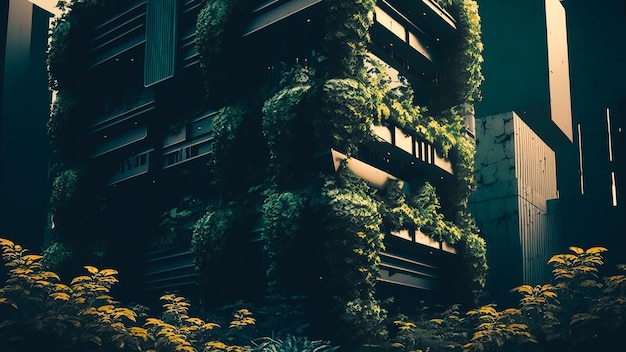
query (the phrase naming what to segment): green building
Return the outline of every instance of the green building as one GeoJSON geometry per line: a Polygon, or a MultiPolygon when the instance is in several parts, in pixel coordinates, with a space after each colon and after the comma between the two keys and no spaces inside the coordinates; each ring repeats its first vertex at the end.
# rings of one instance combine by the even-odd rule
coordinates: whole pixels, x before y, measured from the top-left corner
{"type": "Polygon", "coordinates": [[[379,301],[393,295],[398,303],[413,305],[420,300],[473,302],[483,289],[486,266],[484,244],[465,205],[473,187],[474,124],[472,102],[479,97],[481,50],[479,18],[475,1],[390,0],[346,1],[294,0],[255,1],[147,0],[117,1],[77,1],[55,23],[49,60],[52,86],[58,92],[49,127],[56,158],[52,210],[57,240],[47,251],[61,267],[72,271],[73,259],[118,268],[128,297],[177,290],[212,303],[243,299],[257,302],[268,294],[303,296],[313,321],[330,312],[338,316],[336,329],[356,329],[348,334],[365,334],[385,316],[379,301]]]}

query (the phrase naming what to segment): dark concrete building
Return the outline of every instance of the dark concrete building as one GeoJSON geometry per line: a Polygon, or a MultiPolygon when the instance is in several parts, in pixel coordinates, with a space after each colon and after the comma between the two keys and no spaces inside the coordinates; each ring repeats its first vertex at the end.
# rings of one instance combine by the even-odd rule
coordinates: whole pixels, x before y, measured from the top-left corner
{"type": "Polygon", "coordinates": [[[50,148],[46,128],[50,106],[50,93],[47,82],[46,54],[50,13],[25,0],[9,0],[0,5],[0,180],[0,236],[13,239],[26,246],[37,250],[41,248],[47,223],[48,191],[48,171],[50,156],[50,148]]]}

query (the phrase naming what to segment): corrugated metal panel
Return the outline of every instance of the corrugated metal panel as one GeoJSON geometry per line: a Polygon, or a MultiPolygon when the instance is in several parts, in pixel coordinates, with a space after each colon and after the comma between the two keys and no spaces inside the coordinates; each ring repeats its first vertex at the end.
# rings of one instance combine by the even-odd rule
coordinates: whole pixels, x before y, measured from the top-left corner
{"type": "Polygon", "coordinates": [[[556,160],[554,151],[543,141],[536,134],[529,126],[524,123],[520,117],[514,114],[513,124],[515,132],[514,143],[515,143],[516,177],[518,178],[520,186],[520,194],[528,199],[545,211],[545,200],[557,198],[556,171],[556,160]]]}
{"type": "Polygon", "coordinates": [[[146,41],[144,75],[144,85],[147,87],[172,77],[174,74],[176,58],[177,22],[178,0],[148,0],[146,20],[146,41]]]}
{"type": "Polygon", "coordinates": [[[556,161],[554,151],[544,142],[540,139],[532,129],[522,121],[520,117],[514,114],[513,122],[515,133],[514,141],[515,145],[516,176],[518,180],[519,194],[518,200],[519,218],[519,236],[522,246],[522,251],[524,274],[523,272],[524,282],[530,284],[536,284],[548,282],[551,276],[549,268],[546,264],[548,259],[559,249],[555,247],[558,231],[558,225],[553,219],[553,214],[548,212],[548,200],[558,198],[556,179],[556,161]]]}

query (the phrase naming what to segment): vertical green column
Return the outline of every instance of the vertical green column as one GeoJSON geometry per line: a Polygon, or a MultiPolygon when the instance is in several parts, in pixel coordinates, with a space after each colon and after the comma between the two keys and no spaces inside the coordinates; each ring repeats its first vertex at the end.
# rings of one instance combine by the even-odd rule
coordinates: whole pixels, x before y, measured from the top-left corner
{"type": "Polygon", "coordinates": [[[145,53],[144,76],[144,85],[148,87],[162,81],[166,80],[174,75],[176,60],[177,24],[178,0],[147,0],[146,23],[146,36],[145,53]]]}

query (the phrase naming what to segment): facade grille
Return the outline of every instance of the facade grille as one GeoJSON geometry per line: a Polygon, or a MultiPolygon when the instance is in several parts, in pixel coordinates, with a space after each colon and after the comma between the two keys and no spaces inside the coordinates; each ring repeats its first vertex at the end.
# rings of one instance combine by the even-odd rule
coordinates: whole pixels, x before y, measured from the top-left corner
{"type": "Polygon", "coordinates": [[[177,21],[178,0],[148,0],[147,6],[146,29],[145,63],[144,70],[144,85],[148,87],[172,77],[174,74],[176,59],[177,21]]]}

